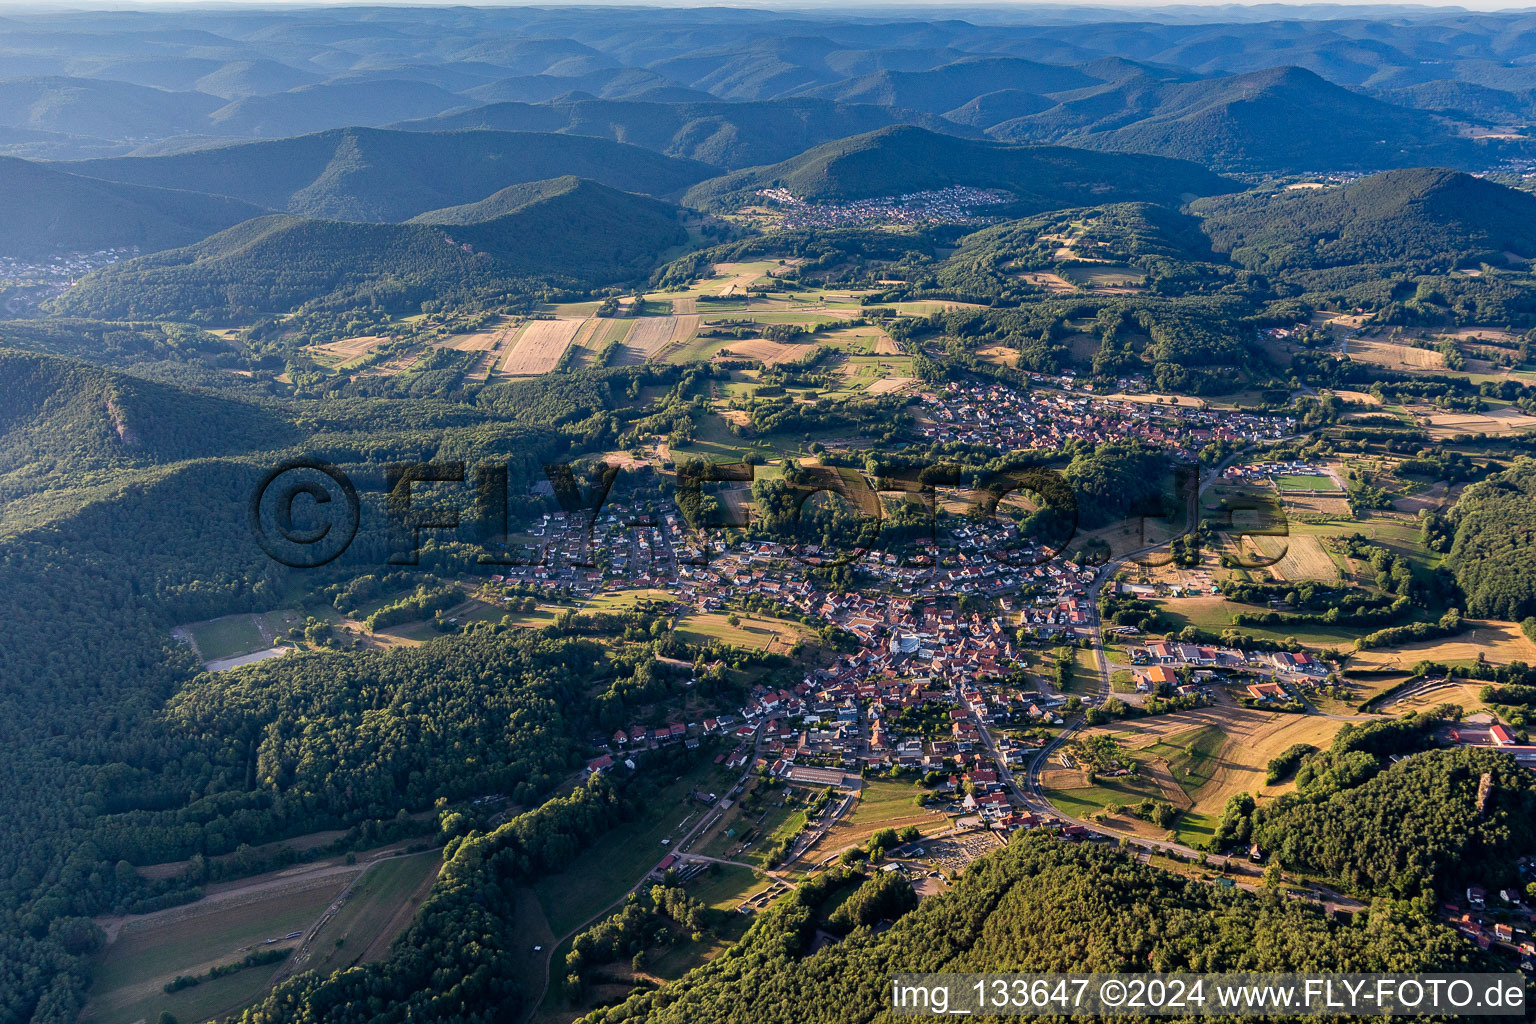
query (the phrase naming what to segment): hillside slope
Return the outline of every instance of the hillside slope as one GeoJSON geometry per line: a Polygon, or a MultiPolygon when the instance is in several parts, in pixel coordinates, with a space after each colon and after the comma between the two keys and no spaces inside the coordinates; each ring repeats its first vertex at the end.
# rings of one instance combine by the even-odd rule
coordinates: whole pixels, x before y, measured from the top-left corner
{"type": "Polygon", "coordinates": [[[625,191],[667,196],[711,175],[714,168],[603,139],[529,132],[474,131],[431,133],[349,127],[281,140],[248,143],[165,156],[112,158],[53,165],[61,169],[109,180],[183,188],[235,197],[271,209],[307,216],[362,221],[400,221],[431,209],[476,201],[508,185],[574,174],[625,191]]]}
{"type": "MultiPolygon", "coordinates": [[[[1435,163],[1468,164],[1475,160],[1476,146],[1453,136],[1428,115],[1350,91],[1299,68],[1278,68],[1249,74],[1196,82],[1159,84],[1153,89],[1142,81],[1081,99],[1068,108],[1074,115],[1111,106],[1110,99],[1124,99],[1125,109],[1082,127],[1068,137],[1076,144],[1100,149],[1171,156],[1226,170],[1291,171],[1350,169],[1370,170],[1435,163]]],[[[1046,111],[996,131],[1003,138],[1023,129],[1026,134],[1070,123],[1063,111],[1046,111]]]]}
{"type": "Polygon", "coordinates": [[[146,252],[186,245],[267,211],[239,200],[193,192],[102,181],[67,173],[56,168],[11,157],[0,157],[0,255],[34,257],[63,252],[87,252],[110,248],[138,247],[146,252]]]}
{"type": "Polygon", "coordinates": [[[155,464],[276,447],[296,439],[297,431],[265,407],[130,376],[66,358],[0,347],[0,494],[15,494],[67,476],[69,484],[82,484],[79,474],[106,469],[155,464]]]}
{"type": "Polygon", "coordinates": [[[1060,147],[1016,146],[955,138],[912,127],[894,127],[823,145],[777,164],[743,170],[693,187],[683,198],[688,205],[717,208],[750,198],[757,188],[784,187],[803,200],[842,201],[960,185],[1009,190],[1017,197],[1016,213],[1116,201],[1179,202],[1182,198],[1233,191],[1237,185],[1193,164],[1156,157],[1096,153],[1060,147]]]}
{"type": "MultiPolygon", "coordinates": [[[[723,1024],[750,1005],[754,1024],[886,1020],[891,1018],[891,978],[900,973],[1032,972],[1265,971],[1338,970],[1343,963],[1357,970],[1475,969],[1478,953],[1449,929],[1383,912],[1355,925],[1338,924],[1303,902],[1217,887],[1139,864],[1122,853],[1095,846],[1067,844],[1044,834],[1016,837],[1006,848],[968,866],[953,888],[928,898],[885,930],[874,926],[886,911],[872,900],[861,901],[860,917],[874,918],[843,939],[811,950],[813,941],[844,889],[815,881],[782,898],[757,918],[740,945],[660,990],[644,992],[583,1018],[584,1024],[723,1024]]],[[[1145,1020],[1127,1015],[1094,1017],[1098,1020],[1145,1020]]],[[[868,882],[864,892],[879,892],[879,882],[868,882]]]]}
{"type": "Polygon", "coordinates": [[[1192,205],[1217,251],[1229,253],[1233,261],[1268,275],[1351,267],[1351,276],[1365,279],[1391,273],[1449,272],[1460,265],[1482,261],[1504,264],[1508,252],[1524,258],[1536,257],[1536,196],[1451,170],[1423,168],[1383,172],[1339,188],[1254,192],[1202,200],[1192,205]]]}
{"type": "Polygon", "coordinates": [[[343,309],[365,304],[403,311],[442,301],[470,304],[488,297],[545,295],[559,289],[582,289],[632,279],[650,270],[659,253],[686,240],[673,206],[587,181],[570,178],[476,204],[490,219],[468,223],[462,210],[442,212],[443,222],[368,224],[277,215],[251,220],[193,246],[119,263],[90,275],[54,303],[56,313],[111,318],[165,317],[205,322],[226,322],[305,306],[343,309]]]}

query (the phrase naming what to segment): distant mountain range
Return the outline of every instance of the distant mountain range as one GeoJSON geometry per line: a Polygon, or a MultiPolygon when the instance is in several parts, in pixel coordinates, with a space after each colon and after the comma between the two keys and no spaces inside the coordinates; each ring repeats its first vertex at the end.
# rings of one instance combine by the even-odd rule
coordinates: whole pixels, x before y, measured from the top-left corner
{"type": "Polygon", "coordinates": [[[470,303],[484,296],[546,295],[550,289],[584,289],[629,280],[647,273],[661,254],[687,240],[674,206],[572,176],[551,181],[515,186],[473,204],[427,213],[406,224],[370,224],[274,215],[252,219],[192,246],[116,263],[85,278],[56,302],[57,313],[112,319],[158,317],[219,322],[285,311],[304,305],[343,308],[363,304],[405,311],[430,301],[470,303]]]}
{"type": "Polygon", "coordinates": [[[565,98],[551,103],[497,103],[394,126],[410,130],[487,129],[550,131],[607,138],[730,170],[783,160],[824,142],[897,124],[913,124],[934,130],[980,138],[980,133],[929,114],[870,104],[847,104],[824,99],[797,99],[757,102],[657,102],[565,98]]]}
{"type": "Polygon", "coordinates": [[[402,221],[428,210],[477,201],[508,185],[567,175],[585,177],[621,190],[665,196],[675,194],[714,173],[714,168],[604,139],[549,133],[478,131],[432,133],[370,129],[341,129],[288,139],[236,145],[157,157],[125,157],[49,165],[59,169],[108,180],[163,187],[170,186],[235,197],[267,209],[309,216],[360,221],[402,221]]]}
{"type": "Polygon", "coordinates": [[[0,21],[0,152],[40,160],[166,154],[237,139],[279,138],[345,127],[375,127],[424,118],[464,126],[550,130],[610,138],[732,169],[777,161],[817,143],[898,122],[1009,141],[1051,142],[1194,159],[1217,169],[1263,173],[1441,164],[1473,169],[1536,150],[1516,129],[1536,119],[1536,68],[1519,59],[1529,30],[1512,14],[1450,15],[1404,8],[1393,19],[1308,16],[1266,20],[1263,12],[1231,9],[1198,18],[1128,22],[1099,11],[1032,24],[1030,13],[989,16],[985,25],[957,19],[890,23],[737,11],[688,17],[653,9],[543,12],[536,19],[507,11],[342,13],[323,31],[250,11],[233,21],[202,12],[146,13],[129,33],[63,15],[46,25],[0,21]],[[572,111],[572,103],[596,100],[646,103],[643,111],[572,111]],[[837,102],[841,126],[820,123],[811,100],[837,102]],[[506,103],[559,106],[554,112],[479,108],[506,103]],[[752,113],[700,109],[752,103],[752,113]]]}
{"type": "Polygon", "coordinates": [[[1063,147],[1013,145],[955,138],[912,127],[893,127],[819,146],[787,161],[737,172],[697,185],[684,195],[685,204],[705,208],[742,204],[764,187],[782,187],[804,200],[843,201],[958,186],[1008,190],[1017,198],[1006,210],[1015,215],[1101,202],[1140,201],[1176,204],[1185,199],[1233,191],[1241,186],[1191,163],[1157,157],[1098,153],[1063,147]]]}

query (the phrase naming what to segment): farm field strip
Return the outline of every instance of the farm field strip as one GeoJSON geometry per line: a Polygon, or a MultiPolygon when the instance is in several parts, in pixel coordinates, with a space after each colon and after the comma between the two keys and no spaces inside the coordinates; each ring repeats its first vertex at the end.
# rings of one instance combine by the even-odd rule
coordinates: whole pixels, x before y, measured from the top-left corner
{"type": "Polygon", "coordinates": [[[531,320],[518,335],[502,363],[500,370],[502,374],[517,376],[539,375],[553,370],[586,321],[575,319],[531,320]]]}
{"type": "Polygon", "coordinates": [[[694,336],[700,324],[700,315],[694,315],[647,317],[636,320],[625,344],[625,349],[620,360],[620,365],[633,365],[645,362],[657,356],[671,344],[682,342],[694,336]]]}

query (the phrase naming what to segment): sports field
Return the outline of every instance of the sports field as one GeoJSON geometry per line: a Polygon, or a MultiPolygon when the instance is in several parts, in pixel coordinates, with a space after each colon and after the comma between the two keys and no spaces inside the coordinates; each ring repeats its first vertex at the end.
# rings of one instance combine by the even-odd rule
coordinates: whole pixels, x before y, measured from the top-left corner
{"type": "Polygon", "coordinates": [[[1285,490],[1292,490],[1322,492],[1335,492],[1341,489],[1331,477],[1324,475],[1310,475],[1292,474],[1278,476],[1275,481],[1278,489],[1285,490]]]}

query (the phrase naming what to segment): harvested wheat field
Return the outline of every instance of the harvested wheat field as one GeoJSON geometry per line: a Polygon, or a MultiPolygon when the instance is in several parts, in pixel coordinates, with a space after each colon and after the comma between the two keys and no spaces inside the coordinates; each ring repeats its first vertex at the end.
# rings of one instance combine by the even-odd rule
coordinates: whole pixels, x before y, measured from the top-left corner
{"type": "Polygon", "coordinates": [[[1281,559],[1269,567],[1271,574],[1286,581],[1335,581],[1340,577],[1337,565],[1322,547],[1319,537],[1308,535],[1290,535],[1285,537],[1271,536],[1258,536],[1247,538],[1266,556],[1282,555],[1281,559]]]}
{"type": "Polygon", "coordinates": [[[695,315],[645,317],[636,320],[618,361],[618,365],[635,365],[654,358],[670,345],[688,340],[697,332],[701,316],[695,315]]]}
{"type": "Polygon", "coordinates": [[[343,363],[359,358],[384,342],[390,340],[388,336],[368,335],[334,341],[313,347],[314,351],[343,363]]]}
{"type": "Polygon", "coordinates": [[[1342,400],[1349,403],[1374,407],[1381,407],[1382,401],[1368,392],[1348,390],[1340,390],[1336,389],[1332,392],[1342,400]]]}
{"type": "Polygon", "coordinates": [[[1431,411],[1430,407],[1415,407],[1413,411],[1427,420],[1427,428],[1432,438],[1441,439],[1463,434],[1512,435],[1529,431],[1536,427],[1536,417],[1526,413],[1514,406],[1504,406],[1491,409],[1481,413],[1431,411]]]}
{"type": "Polygon", "coordinates": [[[768,366],[795,360],[808,351],[808,346],[789,344],[759,338],[731,340],[715,354],[717,359],[748,359],[758,361],[768,366]]]}
{"type": "Polygon", "coordinates": [[[471,378],[486,379],[501,359],[517,333],[518,321],[510,317],[501,317],[498,323],[488,329],[468,334],[454,336],[440,343],[437,347],[466,352],[479,352],[484,353],[469,374],[471,378]]]}
{"type": "Polygon", "coordinates": [[[499,370],[504,374],[517,376],[543,374],[553,370],[585,322],[579,319],[531,320],[517,336],[499,370]]]}
{"type": "Polygon", "coordinates": [[[1111,733],[1126,748],[1161,757],[1160,745],[1184,738],[1203,728],[1214,727],[1225,737],[1212,756],[1188,766],[1194,774],[1183,782],[1154,778],[1162,790],[1169,781],[1188,792],[1195,811],[1218,815],[1229,797],[1238,791],[1273,797],[1285,787],[1265,785],[1268,761],[1297,742],[1324,748],[1345,723],[1320,716],[1258,711],[1226,705],[1120,722],[1090,730],[1089,734],[1111,733]]]}
{"type": "Polygon", "coordinates": [[[915,378],[907,377],[886,377],[872,383],[866,390],[866,394],[873,395],[889,394],[905,390],[915,384],[915,378]]]}
{"type": "Polygon", "coordinates": [[[1391,342],[1378,337],[1361,336],[1348,340],[1347,353],[1351,360],[1401,370],[1438,370],[1444,368],[1444,357],[1437,351],[1391,342]]]}
{"type": "Polygon", "coordinates": [[[1291,511],[1337,516],[1350,516],[1348,499],[1341,494],[1331,496],[1323,493],[1311,494],[1293,494],[1285,494],[1281,500],[1285,509],[1291,511]]]}
{"type": "Polygon", "coordinates": [[[1470,629],[1453,637],[1416,643],[1398,647],[1360,651],[1350,659],[1349,668],[1361,670],[1409,670],[1419,661],[1430,660],[1444,663],[1476,661],[1481,654],[1492,664],[1506,664],[1516,660],[1536,664],[1536,647],[1514,623],[1494,620],[1467,620],[1463,623],[1470,629]]]}
{"type": "MultiPolygon", "coordinates": [[[[894,355],[900,353],[900,349],[894,340],[889,335],[882,333],[878,338],[875,345],[874,354],[879,355],[894,355]]],[[[1014,356],[1016,361],[1017,354],[1015,351],[1014,356]]]]}

